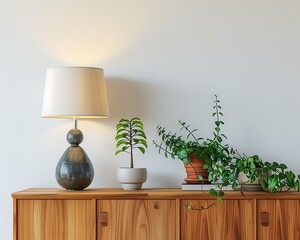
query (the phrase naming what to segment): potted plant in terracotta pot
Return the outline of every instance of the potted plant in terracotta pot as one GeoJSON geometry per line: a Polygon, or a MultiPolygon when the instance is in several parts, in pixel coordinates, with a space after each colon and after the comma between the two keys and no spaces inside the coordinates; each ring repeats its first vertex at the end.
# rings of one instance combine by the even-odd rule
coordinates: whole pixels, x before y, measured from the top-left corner
{"type": "MultiPolygon", "coordinates": [[[[230,146],[223,144],[224,137],[226,139],[225,135],[221,133],[221,126],[225,123],[219,119],[224,114],[220,111],[221,109],[220,102],[217,96],[215,96],[214,105],[213,109],[214,109],[213,117],[215,118],[215,125],[213,133],[213,138],[204,140],[204,139],[195,135],[197,129],[191,130],[189,125],[182,121],[178,121],[182,129],[187,133],[187,137],[185,138],[181,135],[177,135],[177,133],[168,132],[164,127],[158,126],[157,129],[158,134],[161,138],[161,142],[153,141],[155,146],[158,148],[160,153],[163,151],[166,157],[170,156],[174,159],[177,158],[183,162],[187,170],[187,178],[184,179],[188,183],[206,183],[218,181],[217,177],[220,177],[215,173],[218,171],[222,171],[224,177],[227,170],[222,167],[227,165],[232,160],[231,153],[234,151],[228,147],[230,146]]],[[[226,182],[228,180],[225,178],[221,180],[226,182]]]]}
{"type": "Polygon", "coordinates": [[[141,189],[142,185],[147,179],[147,172],[146,168],[134,168],[134,150],[137,150],[144,154],[147,147],[148,147],[145,133],[143,123],[139,117],[135,117],[130,120],[123,117],[116,126],[116,134],[115,138],[117,151],[116,149],[115,155],[118,155],[120,153],[126,153],[130,155],[130,167],[124,167],[118,168],[117,173],[117,177],[119,182],[121,183],[124,190],[132,190],[141,189]]]}

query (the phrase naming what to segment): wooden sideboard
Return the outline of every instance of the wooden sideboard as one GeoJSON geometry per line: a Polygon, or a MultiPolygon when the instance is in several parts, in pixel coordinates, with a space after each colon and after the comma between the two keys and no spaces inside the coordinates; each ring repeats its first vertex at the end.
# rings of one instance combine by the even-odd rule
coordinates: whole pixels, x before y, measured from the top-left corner
{"type": "Polygon", "coordinates": [[[236,191],[227,191],[223,202],[217,203],[216,207],[205,210],[192,210],[182,205],[190,204],[201,206],[206,206],[210,204],[213,198],[208,192],[196,191],[183,191],[179,189],[146,189],[134,191],[124,191],[120,189],[89,189],[82,191],[68,191],[61,189],[29,189],[12,194],[14,205],[14,240],[181,240],[223,240],[227,239],[246,240],[295,240],[300,239],[300,193],[294,192],[272,194],[261,192],[244,192],[245,197],[236,191]]]}

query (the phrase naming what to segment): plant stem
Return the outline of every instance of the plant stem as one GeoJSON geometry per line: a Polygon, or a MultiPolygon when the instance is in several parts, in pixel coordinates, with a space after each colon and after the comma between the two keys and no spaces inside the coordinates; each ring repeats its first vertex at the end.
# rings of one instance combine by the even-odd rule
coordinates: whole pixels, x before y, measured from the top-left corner
{"type": "Polygon", "coordinates": [[[216,108],[216,112],[217,120],[219,123],[219,113],[218,104],[218,100],[217,96],[215,96],[216,100],[215,99],[216,103],[216,106],[215,104],[216,108]]]}
{"type": "MultiPolygon", "coordinates": [[[[217,121],[219,124],[219,113],[218,98],[216,94],[215,96],[215,101],[216,113],[217,121]]],[[[218,131],[217,130],[216,136],[219,136],[220,132],[218,131]]],[[[216,126],[219,128],[220,126],[220,124],[216,126]]]]}
{"type": "Polygon", "coordinates": [[[131,157],[130,168],[134,168],[133,159],[133,135],[132,131],[133,125],[132,127],[132,123],[130,120],[129,125],[129,134],[130,132],[129,136],[130,140],[129,138],[130,148],[130,153],[131,157]]]}
{"type": "Polygon", "coordinates": [[[189,205],[183,204],[181,205],[188,208],[188,209],[195,210],[206,210],[216,205],[216,204],[215,200],[214,202],[207,206],[206,207],[202,206],[198,207],[193,205],[189,205]]]}
{"type": "Polygon", "coordinates": [[[164,148],[160,145],[156,143],[158,142],[153,141],[153,144],[161,150],[162,150],[172,156],[172,153],[171,152],[166,149],[168,148],[164,148]]]}
{"type": "Polygon", "coordinates": [[[196,141],[199,145],[200,146],[201,145],[199,141],[193,133],[193,132],[189,130],[189,128],[184,125],[180,120],[179,122],[182,126],[182,127],[186,129],[186,132],[187,130],[189,134],[192,135],[192,136],[196,141]]]}
{"type": "MultiPolygon", "coordinates": [[[[197,176],[198,179],[198,174],[196,170],[196,169],[191,162],[190,160],[190,163],[189,163],[193,169],[197,176]]],[[[202,179],[202,183],[204,180],[205,179],[202,179]]],[[[201,175],[201,177],[202,177],[202,176],[201,175]]]]}

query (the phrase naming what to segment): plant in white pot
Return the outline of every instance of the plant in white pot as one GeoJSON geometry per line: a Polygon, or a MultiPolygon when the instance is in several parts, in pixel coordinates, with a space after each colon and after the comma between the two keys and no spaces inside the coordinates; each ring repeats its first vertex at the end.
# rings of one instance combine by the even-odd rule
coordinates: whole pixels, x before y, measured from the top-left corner
{"type": "Polygon", "coordinates": [[[116,134],[115,138],[116,142],[116,149],[115,156],[122,152],[130,154],[130,167],[122,167],[118,168],[117,173],[117,177],[119,182],[121,183],[124,190],[134,190],[141,189],[143,184],[147,178],[147,172],[146,168],[134,168],[134,150],[137,150],[144,154],[147,147],[148,147],[145,133],[143,123],[140,118],[135,117],[130,120],[123,117],[116,126],[116,134]]]}

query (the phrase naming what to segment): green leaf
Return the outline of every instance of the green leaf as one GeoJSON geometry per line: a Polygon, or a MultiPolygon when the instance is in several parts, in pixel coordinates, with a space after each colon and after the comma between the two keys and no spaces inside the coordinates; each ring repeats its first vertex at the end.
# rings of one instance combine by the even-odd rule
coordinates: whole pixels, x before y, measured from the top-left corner
{"type": "Polygon", "coordinates": [[[124,146],[123,148],[122,146],[122,151],[126,151],[129,147],[124,146]]]}
{"type": "Polygon", "coordinates": [[[138,133],[134,135],[140,137],[141,137],[145,139],[147,139],[145,133],[138,133]]]}
{"type": "Polygon", "coordinates": [[[118,154],[124,151],[122,150],[117,150],[115,153],[116,156],[118,154]]]}
{"type": "Polygon", "coordinates": [[[139,150],[144,154],[145,153],[145,149],[142,147],[138,147],[139,150]]]}
{"type": "Polygon", "coordinates": [[[232,173],[229,175],[229,179],[233,181],[237,179],[236,175],[232,173]]]}
{"type": "Polygon", "coordinates": [[[286,177],[289,182],[293,180],[295,175],[294,176],[293,172],[289,171],[285,173],[286,177]]]}
{"type": "Polygon", "coordinates": [[[287,169],[287,166],[284,164],[280,164],[280,166],[278,166],[282,169],[287,169]]]}
{"type": "Polygon", "coordinates": [[[139,139],[139,143],[145,146],[146,149],[148,146],[147,142],[145,140],[141,139],[139,139]]]}
{"type": "Polygon", "coordinates": [[[145,133],[144,134],[143,130],[137,129],[132,129],[133,134],[135,135],[140,134],[145,138],[146,138],[145,133]]]}
{"type": "Polygon", "coordinates": [[[226,194],[222,191],[219,191],[219,194],[218,195],[222,197],[223,196],[226,194]]]}
{"type": "Polygon", "coordinates": [[[299,180],[297,180],[294,185],[294,189],[297,191],[299,191],[300,189],[300,185],[299,180]]]}
{"type": "Polygon", "coordinates": [[[184,159],[188,157],[187,151],[185,149],[181,149],[178,153],[178,158],[183,160],[184,159]]]}
{"type": "Polygon", "coordinates": [[[120,123],[116,125],[116,129],[121,129],[119,128],[124,129],[125,129],[129,126],[128,125],[127,123],[120,123]]]}
{"type": "Polygon", "coordinates": [[[199,180],[203,180],[203,177],[201,175],[197,175],[197,176],[199,180]]]}
{"type": "Polygon", "coordinates": [[[219,202],[223,202],[222,198],[217,198],[218,203],[219,202]]]}
{"type": "Polygon", "coordinates": [[[141,122],[141,119],[138,117],[134,117],[129,121],[134,122],[132,121],[137,121],[141,122]]]}
{"type": "Polygon", "coordinates": [[[117,130],[116,134],[118,135],[119,134],[123,134],[123,132],[126,133],[124,132],[128,132],[128,130],[123,128],[121,128],[117,130]]]}
{"type": "Polygon", "coordinates": [[[204,164],[203,167],[203,169],[208,169],[209,167],[209,165],[208,164],[204,164]]]}
{"type": "Polygon", "coordinates": [[[211,195],[216,196],[218,195],[217,191],[213,188],[211,188],[209,192],[211,195]]]}
{"type": "Polygon", "coordinates": [[[185,164],[189,164],[190,162],[190,158],[188,157],[181,159],[185,164]]]}
{"type": "Polygon", "coordinates": [[[225,138],[226,140],[227,138],[227,136],[223,134],[220,135],[225,138]]]}
{"type": "Polygon", "coordinates": [[[116,146],[117,147],[118,147],[123,144],[128,145],[129,145],[129,142],[126,141],[121,139],[122,140],[117,141],[116,146]]]}
{"type": "Polygon", "coordinates": [[[252,161],[250,164],[250,168],[253,169],[257,168],[256,167],[256,166],[252,161]]]}
{"type": "Polygon", "coordinates": [[[278,176],[273,175],[275,176],[269,178],[268,181],[268,185],[271,190],[275,188],[278,182],[278,176]]]}

